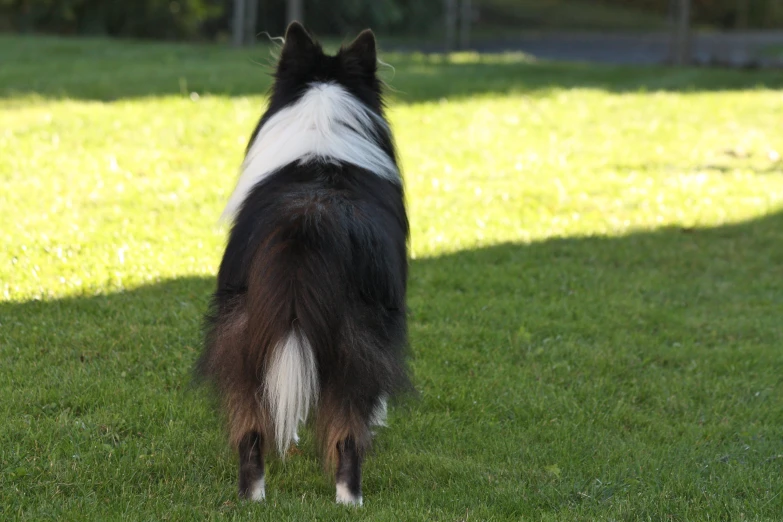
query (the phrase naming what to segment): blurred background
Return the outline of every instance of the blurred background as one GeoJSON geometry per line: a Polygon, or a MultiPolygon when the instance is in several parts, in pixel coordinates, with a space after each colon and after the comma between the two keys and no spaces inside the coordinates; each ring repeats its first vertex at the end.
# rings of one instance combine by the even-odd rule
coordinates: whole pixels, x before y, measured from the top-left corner
{"type": "Polygon", "coordinates": [[[783,0],[135,0],[0,0],[0,31],[10,32],[178,40],[232,42],[236,45],[250,45],[262,37],[282,35],[288,20],[298,19],[320,37],[342,37],[369,26],[382,35],[386,50],[414,50],[433,51],[467,49],[490,52],[520,50],[541,58],[626,63],[690,62],[745,67],[779,65],[783,58],[783,0]]]}

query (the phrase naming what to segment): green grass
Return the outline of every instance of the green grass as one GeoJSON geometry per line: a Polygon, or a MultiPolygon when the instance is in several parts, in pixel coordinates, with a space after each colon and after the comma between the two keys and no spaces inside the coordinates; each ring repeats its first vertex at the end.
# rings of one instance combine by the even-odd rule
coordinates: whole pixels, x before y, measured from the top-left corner
{"type": "Polygon", "coordinates": [[[365,506],[360,512],[333,506],[333,486],[320,470],[307,434],[300,454],[268,467],[268,502],[256,506],[236,501],[234,456],[226,449],[221,424],[204,392],[191,386],[190,369],[200,347],[199,323],[211,290],[225,235],[215,224],[235,179],[245,141],[262,109],[268,80],[251,59],[266,60],[266,50],[238,52],[216,47],[102,41],[2,37],[0,41],[0,431],[0,519],[256,520],[778,520],[783,510],[783,195],[782,79],[778,73],[677,69],[616,68],[532,62],[523,55],[384,56],[396,69],[390,112],[405,170],[411,220],[410,334],[417,396],[395,406],[365,467],[365,506]]]}
{"type": "Polygon", "coordinates": [[[761,56],[776,59],[783,60],[783,45],[777,44],[779,45],[771,45],[763,48],[760,54],[761,56]]]}

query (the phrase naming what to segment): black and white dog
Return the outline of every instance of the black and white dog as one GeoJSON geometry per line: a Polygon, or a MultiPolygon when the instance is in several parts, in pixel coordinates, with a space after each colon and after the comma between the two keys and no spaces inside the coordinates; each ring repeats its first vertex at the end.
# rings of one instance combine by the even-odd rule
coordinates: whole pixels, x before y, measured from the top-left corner
{"type": "Polygon", "coordinates": [[[366,30],[334,56],[328,56],[296,21],[288,27],[268,105],[250,140],[239,180],[223,214],[233,222],[207,321],[206,345],[197,366],[198,372],[215,383],[228,417],[230,442],[239,452],[239,495],[258,501],[265,497],[264,454],[272,446],[283,456],[296,436],[298,427],[314,409],[315,433],[326,464],[336,469],[336,497],[338,503],[361,504],[361,463],[371,443],[371,426],[385,422],[386,399],[409,385],[405,361],[406,341],[407,220],[402,183],[391,132],[385,117],[373,32],[366,30]]]}

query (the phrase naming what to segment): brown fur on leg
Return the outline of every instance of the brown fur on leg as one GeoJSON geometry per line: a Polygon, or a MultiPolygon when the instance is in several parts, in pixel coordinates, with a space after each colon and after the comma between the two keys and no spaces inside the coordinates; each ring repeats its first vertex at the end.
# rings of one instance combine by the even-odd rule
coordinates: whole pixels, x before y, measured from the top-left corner
{"type": "Polygon", "coordinates": [[[232,448],[237,449],[243,437],[250,432],[256,432],[262,435],[264,450],[271,439],[268,433],[272,431],[266,429],[269,425],[266,408],[262,407],[257,390],[250,389],[245,393],[235,393],[226,398],[225,408],[229,416],[228,421],[229,441],[232,448]]]}
{"type": "Polygon", "coordinates": [[[361,415],[356,408],[352,407],[349,401],[337,399],[333,394],[323,394],[320,399],[318,412],[315,427],[315,432],[318,442],[319,451],[322,457],[325,471],[332,472],[336,469],[339,458],[339,450],[338,445],[349,438],[354,441],[356,453],[362,459],[370,447],[372,435],[366,418],[361,415]]]}
{"type": "Polygon", "coordinates": [[[228,421],[229,443],[236,451],[242,439],[247,433],[258,432],[266,445],[272,440],[268,428],[268,417],[260,397],[261,383],[258,376],[259,371],[255,352],[250,345],[248,330],[248,321],[247,300],[245,296],[239,296],[228,301],[207,319],[212,324],[207,335],[207,346],[196,366],[198,374],[213,381],[221,397],[221,402],[228,421]]]}

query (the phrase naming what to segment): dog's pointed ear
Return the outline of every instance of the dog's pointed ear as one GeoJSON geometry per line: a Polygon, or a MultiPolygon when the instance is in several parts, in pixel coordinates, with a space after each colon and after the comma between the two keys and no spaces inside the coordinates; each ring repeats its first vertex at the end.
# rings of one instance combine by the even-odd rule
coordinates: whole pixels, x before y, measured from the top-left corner
{"type": "Polygon", "coordinates": [[[295,21],[288,26],[285,36],[285,42],[281,54],[281,60],[285,60],[294,59],[312,56],[317,51],[318,46],[311,36],[299,22],[295,21]]]}
{"type": "Polygon", "coordinates": [[[376,39],[374,34],[370,29],[366,29],[359,34],[354,41],[349,44],[344,50],[344,56],[349,59],[359,64],[363,71],[375,73],[377,66],[377,60],[376,39]]]}

